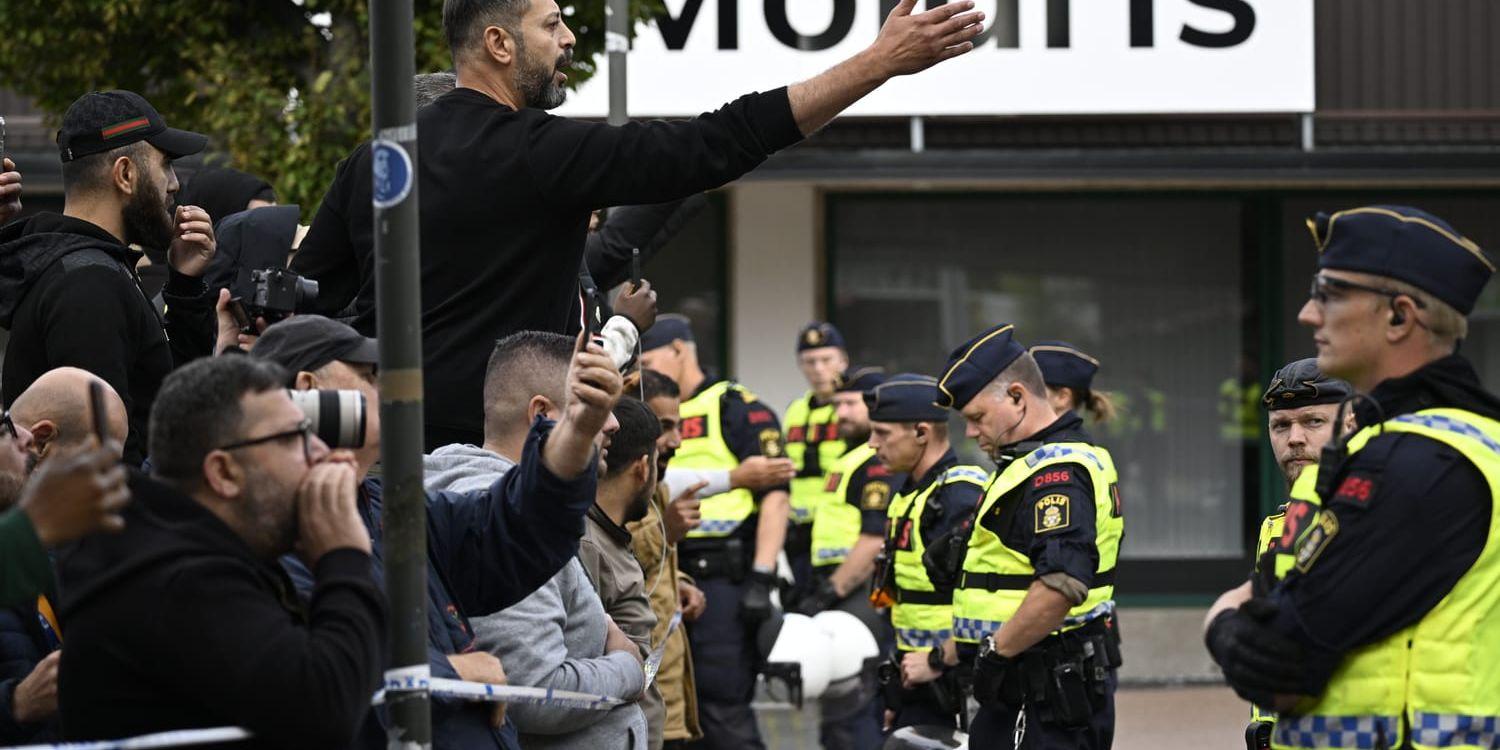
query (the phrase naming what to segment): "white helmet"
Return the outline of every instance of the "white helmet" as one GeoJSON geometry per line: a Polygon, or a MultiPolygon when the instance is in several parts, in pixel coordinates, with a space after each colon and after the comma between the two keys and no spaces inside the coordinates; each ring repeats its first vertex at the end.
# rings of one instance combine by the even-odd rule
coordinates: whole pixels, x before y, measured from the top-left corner
{"type": "Polygon", "coordinates": [[[867,660],[880,657],[880,649],[874,636],[866,625],[855,615],[841,610],[829,610],[818,613],[812,620],[812,624],[828,638],[831,644],[831,681],[836,682],[860,676],[867,660]]]}
{"type": "Polygon", "coordinates": [[[767,665],[800,665],[801,697],[812,699],[820,698],[832,680],[832,655],[835,649],[828,635],[816,625],[813,619],[801,614],[787,614],[782,617],[781,627],[766,658],[767,665]]]}

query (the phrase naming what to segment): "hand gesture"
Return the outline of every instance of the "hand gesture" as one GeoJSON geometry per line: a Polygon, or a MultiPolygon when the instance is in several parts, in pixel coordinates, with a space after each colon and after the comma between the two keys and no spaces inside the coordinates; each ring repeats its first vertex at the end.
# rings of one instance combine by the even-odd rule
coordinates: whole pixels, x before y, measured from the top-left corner
{"type": "Polygon", "coordinates": [[[611,359],[602,347],[590,341],[586,330],[579,334],[574,357],[568,372],[564,417],[585,434],[596,435],[602,431],[623,390],[622,378],[611,359]]]}
{"type": "Polygon", "coordinates": [[[640,333],[646,332],[654,323],[658,313],[657,304],[657,295],[649,281],[642,279],[639,286],[633,289],[628,285],[619,292],[614,301],[613,305],[615,312],[630,319],[640,333]]]}
{"type": "Polygon", "coordinates": [[[120,512],[130,500],[126,471],[119,462],[120,447],[114,440],[107,444],[55,456],[40,465],[27,482],[17,507],[28,515],[42,544],[49,547],[72,541],[99,531],[117,532],[125,526],[120,512]]]}
{"type": "Polygon", "coordinates": [[[983,31],[984,13],[974,10],[973,0],[951,3],[920,13],[914,12],[917,0],[899,0],[889,15],[871,49],[887,67],[886,73],[892,77],[920,72],[938,63],[966,53],[973,49],[975,40],[983,31]]]}
{"type": "Polygon", "coordinates": [[[22,209],[21,197],[22,191],[22,176],[11,159],[5,158],[0,164],[0,225],[4,224],[19,214],[22,209]]]}
{"type": "Polygon", "coordinates": [[[730,479],[732,487],[756,490],[762,490],[785,484],[795,477],[797,471],[789,458],[769,458],[762,456],[751,456],[740,463],[731,473],[730,479]]]}
{"type": "Polygon", "coordinates": [[[667,544],[676,544],[686,537],[689,531],[697,528],[701,523],[701,503],[697,498],[697,493],[707,486],[708,482],[704,481],[690,486],[668,504],[663,515],[667,544]]]}
{"type": "Polygon", "coordinates": [[[371,543],[368,531],[358,513],[356,502],[356,471],[352,461],[332,453],[330,458],[311,467],[300,485],[297,495],[299,529],[298,552],[310,570],[324,554],[335,549],[352,548],[370,554],[371,543]]]}
{"type": "Polygon", "coordinates": [[[177,206],[174,215],[174,238],[168,249],[168,260],[172,269],[185,276],[200,277],[205,273],[216,251],[216,242],[212,220],[205,210],[196,206],[177,206]]]}

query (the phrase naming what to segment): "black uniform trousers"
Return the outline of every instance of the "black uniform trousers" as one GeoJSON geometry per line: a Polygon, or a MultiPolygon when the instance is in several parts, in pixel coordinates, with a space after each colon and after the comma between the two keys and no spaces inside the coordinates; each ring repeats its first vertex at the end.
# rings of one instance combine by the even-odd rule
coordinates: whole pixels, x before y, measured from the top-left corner
{"type": "Polygon", "coordinates": [[[1017,744],[1017,709],[1005,706],[982,706],[972,721],[969,734],[969,747],[990,750],[1108,750],[1112,745],[1115,721],[1114,698],[1118,682],[1117,670],[1110,669],[1107,674],[1105,694],[1094,711],[1087,726],[1072,728],[1060,727],[1040,719],[1032,706],[1027,705],[1025,727],[1017,744]]]}

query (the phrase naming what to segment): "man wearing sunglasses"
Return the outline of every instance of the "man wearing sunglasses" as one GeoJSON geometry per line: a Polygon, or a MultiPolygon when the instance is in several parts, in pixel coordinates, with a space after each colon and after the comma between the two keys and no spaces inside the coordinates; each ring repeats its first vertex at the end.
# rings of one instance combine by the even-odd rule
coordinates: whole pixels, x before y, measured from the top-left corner
{"type": "Polygon", "coordinates": [[[1334,437],[1317,466],[1305,469],[1294,484],[1279,545],[1291,551],[1290,569],[1268,595],[1223,599],[1211,612],[1206,642],[1233,687],[1259,706],[1282,711],[1270,741],[1275,748],[1491,746],[1500,709],[1500,565],[1500,400],[1484,389],[1472,365],[1457,352],[1470,314],[1495,265],[1476,244],[1430,213],[1400,206],[1371,206],[1315,217],[1310,223],[1320,252],[1317,277],[1298,319],[1313,329],[1320,371],[1349,381],[1358,395],[1352,403],[1359,431],[1334,437]]]}

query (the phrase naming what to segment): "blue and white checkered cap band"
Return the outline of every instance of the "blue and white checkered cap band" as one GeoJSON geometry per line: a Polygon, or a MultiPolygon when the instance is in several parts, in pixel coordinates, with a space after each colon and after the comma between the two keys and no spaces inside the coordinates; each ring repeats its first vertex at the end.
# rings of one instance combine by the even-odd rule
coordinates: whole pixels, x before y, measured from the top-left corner
{"type": "Polygon", "coordinates": [[[727,535],[733,533],[743,522],[739,520],[704,520],[699,527],[695,530],[699,535],[716,536],[727,535]]]}
{"type": "Polygon", "coordinates": [[[1026,458],[1027,467],[1034,467],[1044,461],[1072,455],[1076,455],[1087,459],[1102,471],[1104,467],[1103,462],[1092,452],[1062,445],[1046,445],[1030,453],[1026,458]]]}
{"type": "Polygon", "coordinates": [[[1493,748],[1500,747],[1500,716],[1474,716],[1415,712],[1411,730],[1413,742],[1426,746],[1439,747],[1474,747],[1493,748]]]}
{"type": "Polygon", "coordinates": [[[946,641],[953,635],[953,631],[946,630],[903,629],[897,628],[898,643],[911,649],[936,648],[946,641]]]}
{"type": "Polygon", "coordinates": [[[999,629],[1003,623],[999,621],[992,621],[955,617],[953,621],[953,637],[958,640],[967,641],[979,641],[999,629]]]}
{"type": "Polygon", "coordinates": [[[971,467],[959,466],[948,470],[943,476],[943,482],[945,483],[962,479],[971,479],[981,483],[987,482],[990,476],[986,473],[971,467]]]}
{"type": "Polygon", "coordinates": [[[842,548],[834,549],[820,548],[815,551],[815,556],[816,560],[821,561],[832,559],[842,559],[847,557],[850,551],[850,548],[842,548]]]}
{"type": "Polygon", "coordinates": [[[1445,431],[1474,439],[1493,452],[1500,454],[1500,445],[1478,428],[1470,424],[1447,416],[1426,414],[1405,414],[1397,417],[1390,421],[1401,423],[1414,424],[1431,429],[1445,431]]]}
{"type": "Polygon", "coordinates": [[[1282,716],[1275,726],[1275,744],[1308,749],[1339,749],[1374,750],[1378,747],[1388,747],[1395,739],[1399,722],[1399,717],[1351,716],[1310,716],[1290,717],[1282,716]]]}

